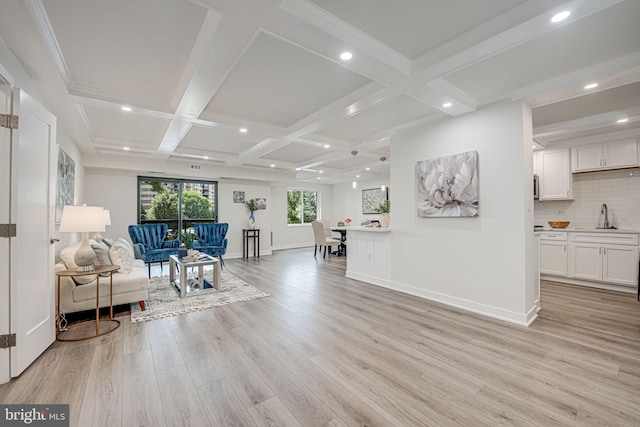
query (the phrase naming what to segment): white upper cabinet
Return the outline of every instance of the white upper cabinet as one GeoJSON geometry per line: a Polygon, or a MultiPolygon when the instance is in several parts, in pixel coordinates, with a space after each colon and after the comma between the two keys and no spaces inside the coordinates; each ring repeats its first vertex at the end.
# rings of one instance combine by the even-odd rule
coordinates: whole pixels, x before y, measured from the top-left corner
{"type": "Polygon", "coordinates": [[[539,176],[539,200],[572,200],[572,179],[569,149],[559,149],[557,150],[545,150],[538,153],[537,171],[539,176]]]}
{"type": "Polygon", "coordinates": [[[572,148],[572,172],[579,172],[634,167],[639,165],[638,158],[638,143],[636,139],[621,140],[582,146],[577,146],[572,148]]]}

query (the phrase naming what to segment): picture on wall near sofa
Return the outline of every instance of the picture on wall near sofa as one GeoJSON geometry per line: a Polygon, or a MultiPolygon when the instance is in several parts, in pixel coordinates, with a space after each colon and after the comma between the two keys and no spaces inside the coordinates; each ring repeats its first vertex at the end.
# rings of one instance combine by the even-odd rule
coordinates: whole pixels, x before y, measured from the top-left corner
{"type": "Polygon", "coordinates": [[[75,163],[73,159],[66,154],[62,148],[58,145],[57,174],[56,196],[55,217],[55,223],[60,223],[62,212],[65,205],[74,205],[74,191],[75,169],[75,163]]]}
{"type": "Polygon", "coordinates": [[[245,192],[243,191],[233,191],[233,203],[245,203],[245,192]]]}
{"type": "Polygon", "coordinates": [[[478,216],[479,201],[478,196],[478,151],[470,151],[449,156],[419,161],[416,166],[417,192],[417,203],[418,217],[471,217],[478,216]]]}

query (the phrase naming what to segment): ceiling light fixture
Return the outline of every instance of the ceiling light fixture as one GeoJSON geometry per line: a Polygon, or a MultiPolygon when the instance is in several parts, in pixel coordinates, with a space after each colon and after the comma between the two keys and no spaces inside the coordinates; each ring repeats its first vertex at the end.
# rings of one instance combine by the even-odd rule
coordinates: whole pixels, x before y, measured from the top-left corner
{"type": "Polygon", "coordinates": [[[324,144],[323,148],[324,147],[326,149],[330,148],[330,145],[328,144],[324,144]]]}
{"type": "Polygon", "coordinates": [[[357,183],[358,182],[354,181],[352,183],[352,188],[355,189],[357,188],[357,183]]]}
{"type": "Polygon", "coordinates": [[[448,108],[452,106],[452,103],[451,102],[447,102],[443,104],[442,107],[444,108],[448,108]]]}
{"type": "Polygon", "coordinates": [[[345,51],[340,54],[340,59],[344,61],[348,61],[348,60],[352,59],[353,56],[351,52],[345,51]]]}
{"type": "Polygon", "coordinates": [[[210,158],[207,156],[203,156],[203,159],[207,160],[210,158]]]}
{"type": "Polygon", "coordinates": [[[624,123],[628,122],[629,119],[627,118],[623,118],[618,120],[617,119],[617,123],[624,123]]]}
{"type": "Polygon", "coordinates": [[[270,164],[270,167],[273,168],[275,167],[275,164],[270,164]]]}
{"type": "Polygon", "coordinates": [[[246,133],[248,132],[247,128],[241,128],[238,130],[242,133],[246,133]]]}
{"type": "Polygon", "coordinates": [[[320,172],[321,174],[325,172],[323,170],[319,170],[319,174],[320,172]]]}
{"type": "Polygon", "coordinates": [[[369,171],[370,169],[370,167],[368,167],[364,170],[369,171]]]}
{"type": "Polygon", "coordinates": [[[586,85],[585,84],[584,89],[588,90],[593,89],[597,87],[598,87],[598,83],[591,83],[586,85]]]}
{"type": "Polygon", "coordinates": [[[322,177],[317,177],[318,180],[322,179],[320,178],[322,177]]]}
{"type": "Polygon", "coordinates": [[[130,147],[123,147],[123,150],[128,151],[130,150],[130,147]]]}
{"type": "Polygon", "coordinates": [[[356,178],[360,178],[360,175],[356,175],[356,178]]]}
{"type": "Polygon", "coordinates": [[[128,112],[131,112],[132,110],[132,108],[128,106],[123,106],[122,105],[121,110],[128,112]]]}
{"type": "Polygon", "coordinates": [[[569,17],[571,13],[570,11],[563,11],[553,15],[553,16],[550,21],[553,23],[557,23],[563,21],[569,17]]]}

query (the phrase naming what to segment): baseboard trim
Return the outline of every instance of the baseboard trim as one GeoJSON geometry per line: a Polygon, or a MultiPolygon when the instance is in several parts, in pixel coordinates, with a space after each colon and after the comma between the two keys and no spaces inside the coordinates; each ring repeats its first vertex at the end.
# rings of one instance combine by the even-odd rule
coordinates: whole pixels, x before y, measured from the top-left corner
{"type": "Polygon", "coordinates": [[[532,307],[527,313],[519,313],[453,296],[418,288],[412,285],[395,282],[389,280],[358,273],[351,273],[347,272],[346,277],[365,282],[374,285],[397,291],[464,310],[522,326],[528,327],[537,317],[537,306],[532,307]]]}
{"type": "Polygon", "coordinates": [[[634,294],[637,293],[638,289],[637,286],[631,286],[610,284],[599,282],[593,282],[581,280],[562,277],[556,276],[545,275],[541,275],[540,279],[546,281],[563,283],[588,287],[615,291],[634,294]]]}
{"type": "Polygon", "coordinates": [[[300,244],[294,244],[284,245],[272,246],[272,250],[277,251],[275,250],[280,250],[295,249],[312,247],[315,245],[312,243],[304,243],[300,244]]]}

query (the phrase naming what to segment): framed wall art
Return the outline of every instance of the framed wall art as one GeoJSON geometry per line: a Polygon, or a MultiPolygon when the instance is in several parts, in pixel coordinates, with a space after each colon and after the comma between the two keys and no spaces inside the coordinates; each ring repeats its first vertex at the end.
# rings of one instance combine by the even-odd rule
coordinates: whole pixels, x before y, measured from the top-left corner
{"type": "Polygon", "coordinates": [[[478,151],[470,151],[449,156],[419,161],[416,166],[417,206],[418,217],[473,217],[478,216],[479,203],[478,190],[478,151]]]}
{"type": "Polygon", "coordinates": [[[362,189],[362,214],[378,214],[379,205],[388,199],[388,187],[383,190],[380,188],[375,188],[371,189],[362,189]]]}
{"type": "Polygon", "coordinates": [[[233,191],[233,203],[245,203],[245,192],[243,191],[233,191]]]}
{"type": "Polygon", "coordinates": [[[65,205],[73,205],[74,201],[75,161],[58,145],[57,174],[56,192],[55,215],[55,223],[59,224],[61,219],[62,212],[65,205]]]}

